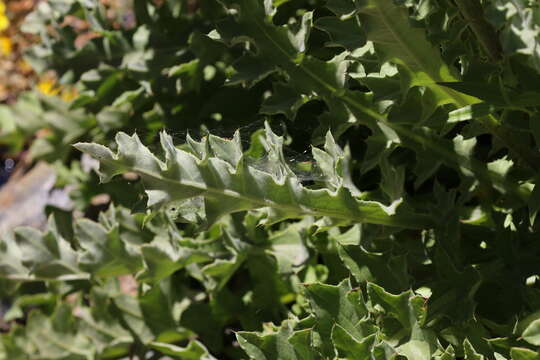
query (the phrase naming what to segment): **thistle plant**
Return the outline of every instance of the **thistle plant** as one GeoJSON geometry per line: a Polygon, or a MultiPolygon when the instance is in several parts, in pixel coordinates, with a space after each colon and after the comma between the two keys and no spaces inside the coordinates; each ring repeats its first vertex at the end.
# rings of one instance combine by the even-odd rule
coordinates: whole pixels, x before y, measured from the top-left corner
{"type": "Polygon", "coordinates": [[[55,164],[58,187],[70,185],[75,212],[52,208],[46,229],[18,228],[0,238],[0,283],[6,308],[1,325],[0,359],[421,359],[540,359],[540,293],[538,285],[540,189],[537,185],[540,167],[539,8],[533,1],[479,1],[309,0],[136,1],[125,9],[134,19],[122,23],[102,2],[52,0],[37,7],[24,28],[42,39],[27,55],[35,69],[55,69],[63,84],[78,91],[72,102],[29,92],[13,106],[1,108],[0,143],[15,153],[28,145],[33,159],[55,164]],[[86,23],[91,36],[65,23],[74,17],[86,23]],[[110,203],[100,208],[91,201],[98,194],[107,194],[110,203]],[[33,133],[45,128],[47,135],[32,141],[33,133]],[[81,34],[90,37],[81,47],[81,34]]]}

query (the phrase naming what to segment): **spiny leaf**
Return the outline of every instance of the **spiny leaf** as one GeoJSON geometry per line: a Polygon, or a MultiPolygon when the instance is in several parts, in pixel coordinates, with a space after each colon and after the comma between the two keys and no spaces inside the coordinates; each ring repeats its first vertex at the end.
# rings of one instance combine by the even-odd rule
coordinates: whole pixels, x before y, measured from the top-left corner
{"type": "Polygon", "coordinates": [[[538,25],[538,8],[535,2],[519,1],[495,1],[490,8],[491,12],[491,16],[489,20],[494,24],[501,33],[501,40],[505,55],[524,56],[529,66],[540,73],[540,53],[539,46],[540,42],[539,37],[540,31],[538,25]]]}
{"type": "Polygon", "coordinates": [[[477,353],[476,351],[468,339],[466,339],[463,344],[464,351],[466,360],[484,360],[485,357],[481,354],[477,353]]]}
{"type": "MultiPolygon", "coordinates": [[[[326,62],[305,54],[306,43],[311,25],[311,13],[306,13],[296,26],[274,26],[270,20],[274,13],[274,7],[268,2],[265,8],[261,2],[253,0],[228,0],[221,2],[230,8],[235,8],[240,10],[237,16],[226,19],[217,24],[217,28],[222,40],[227,42],[231,45],[248,40],[256,46],[258,61],[264,63],[270,62],[294,80],[289,82],[293,90],[300,96],[319,96],[325,98],[331,108],[336,108],[331,104],[337,97],[342,106],[352,100],[357,110],[363,115],[356,120],[372,125],[380,116],[370,102],[369,98],[365,93],[348,91],[345,86],[346,72],[348,63],[345,59],[346,53],[341,54],[326,62]]],[[[322,126],[318,135],[324,134],[328,127],[338,135],[352,125],[346,110],[336,119],[336,112],[332,111],[334,118],[322,126]]],[[[259,70],[260,76],[264,76],[264,72],[259,70]]]]}
{"type": "Polygon", "coordinates": [[[77,222],[76,231],[76,235],[80,243],[82,250],[79,261],[80,267],[95,276],[112,276],[119,274],[133,273],[139,270],[142,266],[142,260],[136,249],[131,245],[121,240],[118,228],[114,228],[109,231],[107,231],[97,223],[83,219],[77,222]]]}
{"type": "Polygon", "coordinates": [[[348,359],[355,360],[362,360],[368,358],[370,358],[373,345],[375,341],[376,335],[372,334],[361,339],[357,339],[354,337],[342,327],[338,324],[336,324],[333,329],[332,334],[332,339],[337,349],[341,350],[346,355],[348,359]]]}
{"type": "Polygon", "coordinates": [[[359,283],[370,281],[379,284],[389,291],[402,291],[409,287],[409,277],[406,271],[406,262],[404,258],[382,253],[371,253],[365,250],[361,246],[355,245],[340,245],[338,248],[339,255],[344,264],[359,283]]]}
{"type": "Polygon", "coordinates": [[[430,360],[438,347],[438,343],[436,335],[433,330],[425,328],[427,312],[423,297],[413,295],[410,291],[395,295],[388,293],[382,288],[370,282],[367,287],[369,298],[374,305],[378,305],[383,308],[385,313],[397,320],[403,328],[403,331],[391,335],[401,339],[401,344],[395,349],[398,353],[406,355],[409,358],[430,360]]]}
{"type": "Polygon", "coordinates": [[[94,346],[90,340],[82,333],[77,332],[72,321],[71,308],[64,306],[57,309],[51,319],[40,312],[33,311],[30,315],[25,330],[27,342],[23,347],[27,353],[42,359],[62,359],[87,360],[92,359],[94,351],[94,346]]]}
{"type": "Polygon", "coordinates": [[[190,264],[216,260],[206,251],[202,251],[196,248],[181,245],[181,239],[175,230],[165,227],[166,231],[157,234],[147,233],[140,229],[138,233],[133,231],[132,217],[125,218],[125,209],[116,209],[112,206],[109,212],[100,214],[100,222],[95,222],[85,219],[79,219],[74,223],[76,244],[70,245],[57,230],[53,216],[50,218],[48,230],[44,233],[30,228],[22,228],[15,230],[14,234],[6,236],[0,240],[0,276],[21,281],[44,280],[79,280],[94,277],[104,279],[126,274],[138,274],[139,279],[146,282],[156,282],[166,277],[190,264]]]}
{"type": "MultiPolygon", "coordinates": [[[[513,347],[510,352],[511,358],[513,360],[536,360],[540,359],[540,355],[538,352],[531,350],[527,348],[513,347]]],[[[507,360],[500,356],[501,360],[507,360]]],[[[496,358],[496,360],[499,360],[499,358],[496,358]]]]}
{"type": "Polygon", "coordinates": [[[317,319],[317,324],[314,330],[318,335],[318,342],[317,346],[321,348],[322,353],[326,356],[333,356],[334,350],[332,344],[328,342],[332,335],[334,324],[338,325],[351,336],[358,341],[369,335],[374,331],[370,326],[362,326],[361,320],[367,315],[367,310],[365,307],[361,294],[357,291],[353,291],[349,281],[344,280],[337,286],[322,284],[311,284],[306,286],[306,295],[310,303],[313,312],[317,319]]]}
{"type": "Polygon", "coordinates": [[[5,236],[0,243],[0,272],[4,277],[22,280],[41,279],[46,278],[67,279],[83,279],[89,276],[78,268],[78,256],[67,241],[57,232],[55,222],[53,216],[49,220],[49,232],[43,233],[31,228],[20,228],[16,230],[13,235],[5,236]]]}
{"type": "MultiPolygon", "coordinates": [[[[459,108],[475,104],[479,102],[477,98],[464,94],[438,84],[441,83],[449,84],[460,81],[456,71],[444,63],[437,48],[429,42],[422,30],[410,25],[406,8],[396,5],[392,0],[360,0],[354,3],[364,31],[368,40],[373,42],[376,52],[380,55],[382,60],[389,61],[397,65],[400,72],[404,93],[414,86],[423,86],[429,90],[424,95],[422,101],[424,105],[422,110],[424,119],[434,111],[436,107],[445,104],[453,104],[459,108]]],[[[538,155],[508,135],[509,130],[504,128],[494,116],[489,115],[475,119],[492,134],[532,169],[538,169],[538,155]]],[[[394,129],[401,136],[406,135],[394,129]]]]}
{"type": "Polygon", "coordinates": [[[154,342],[150,343],[150,347],[161,352],[166,355],[185,360],[210,360],[215,359],[208,351],[203,344],[198,341],[192,341],[185,347],[181,347],[171,344],[164,343],[160,342],[154,342]]]}
{"type": "Polygon", "coordinates": [[[236,335],[240,346],[244,349],[251,359],[272,360],[279,360],[283,359],[292,360],[307,360],[314,359],[311,348],[304,346],[294,347],[291,341],[298,344],[300,337],[305,339],[305,336],[300,336],[306,331],[293,331],[293,321],[285,321],[277,332],[273,332],[269,334],[261,334],[250,332],[238,332],[236,335]]]}
{"type": "Polygon", "coordinates": [[[211,261],[212,259],[209,255],[202,251],[181,246],[177,235],[171,232],[169,236],[159,236],[151,243],[142,245],[140,249],[145,265],[145,269],[138,276],[138,280],[156,282],[171,275],[180,269],[190,264],[200,262],[211,261]]]}
{"type": "MultiPolygon", "coordinates": [[[[289,35],[290,30],[285,26],[274,26],[270,20],[275,13],[269,2],[266,7],[254,0],[222,1],[228,7],[240,9],[237,16],[226,19],[217,25],[222,39],[231,45],[248,40],[256,46],[263,61],[271,61],[291,78],[290,84],[300,96],[313,94],[324,99],[330,111],[320,117],[321,124],[315,135],[318,141],[329,127],[338,136],[354,123],[361,123],[371,128],[375,136],[383,137],[384,141],[401,142],[419,152],[429,151],[447,165],[459,170],[468,160],[455,153],[451,146],[440,144],[440,138],[412,130],[393,121],[388,121],[387,116],[380,112],[367,94],[349,89],[346,85],[347,52],[338,55],[329,61],[325,62],[300,52],[295,46],[289,35]]],[[[360,20],[368,26],[357,27],[359,37],[366,29],[368,37],[380,50],[385,59],[395,62],[401,70],[406,89],[412,86],[423,86],[428,89],[421,111],[430,115],[438,105],[451,103],[459,108],[480,102],[480,100],[437,84],[437,81],[459,81],[458,76],[443,62],[437,49],[430,44],[421,30],[410,26],[406,10],[389,0],[380,1],[363,0],[356,4],[349,0],[328,6],[340,16],[360,16],[360,20]]],[[[537,156],[510,135],[508,130],[499,124],[498,120],[491,116],[476,119],[496,137],[533,169],[538,168],[537,156]]],[[[479,166],[467,169],[487,180],[494,177],[479,166]]],[[[519,194],[520,190],[515,189],[514,193],[519,194]]]]}
{"type": "Polygon", "coordinates": [[[526,328],[522,335],[523,339],[529,343],[535,345],[540,345],[540,320],[535,320],[526,328]]]}
{"type": "Polygon", "coordinates": [[[391,0],[378,1],[374,0],[361,0],[355,2],[362,29],[367,39],[373,42],[376,51],[383,61],[390,61],[397,65],[400,72],[403,89],[405,94],[412,86],[425,86],[430,92],[423,95],[430,100],[425,100],[424,104],[432,104],[424,109],[424,117],[430,114],[435,107],[447,103],[454,103],[463,106],[476,101],[475,99],[444,88],[436,83],[442,81],[458,81],[457,72],[444,63],[437,48],[426,40],[425,32],[418,28],[411,26],[406,9],[397,5],[391,0]]]}
{"type": "MultiPolygon", "coordinates": [[[[129,171],[135,172],[141,176],[149,197],[149,205],[165,204],[171,201],[183,200],[204,195],[206,216],[210,223],[228,213],[265,207],[276,209],[285,217],[296,217],[304,215],[326,216],[353,222],[364,222],[410,228],[429,227],[430,221],[428,217],[417,214],[401,213],[399,208],[385,206],[377,202],[359,200],[348,176],[347,165],[340,159],[342,152],[331,140],[328,144],[325,159],[334,159],[333,188],[312,190],[304,186],[285,161],[282,148],[283,140],[266,125],[265,137],[261,140],[270,159],[268,171],[261,170],[247,164],[243,157],[238,135],[231,140],[222,139],[214,136],[209,137],[209,152],[204,160],[196,157],[197,149],[191,149],[192,153],[178,149],[173,145],[171,137],[165,133],[161,133],[161,143],[167,160],[163,163],[144,146],[136,135],[131,137],[121,132],[117,137],[118,151],[115,155],[107,148],[97,144],[79,143],[75,147],[100,161],[100,177],[105,181],[118,174],[129,171]]],[[[324,159],[324,167],[329,169],[333,164],[324,159]]],[[[318,158],[324,158],[320,150],[314,150],[318,158]]]]}

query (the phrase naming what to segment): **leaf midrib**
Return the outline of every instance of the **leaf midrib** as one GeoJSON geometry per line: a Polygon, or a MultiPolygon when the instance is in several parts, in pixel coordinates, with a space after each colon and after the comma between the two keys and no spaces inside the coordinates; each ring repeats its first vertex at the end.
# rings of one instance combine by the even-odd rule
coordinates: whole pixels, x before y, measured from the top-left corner
{"type": "MultiPolygon", "coordinates": [[[[437,74],[433,74],[429,72],[430,66],[425,66],[426,62],[422,59],[418,57],[414,51],[408,47],[406,42],[402,39],[392,26],[381,6],[379,0],[375,0],[375,10],[379,13],[379,17],[386,28],[387,28],[402,50],[406,51],[414,61],[434,82],[424,84],[435,92],[444,93],[457,107],[462,107],[480,102],[477,98],[468,95],[464,95],[456,92],[443,86],[438,85],[434,79],[440,78],[441,80],[453,82],[460,80],[452,76],[447,79],[441,77],[437,74]]],[[[488,115],[478,119],[483,126],[496,138],[504,144],[509,149],[523,159],[531,169],[536,170],[538,167],[535,162],[534,154],[529,151],[502,134],[500,130],[500,125],[498,119],[492,115],[488,115]]],[[[444,61],[440,63],[445,66],[444,61]]]]}
{"type": "MultiPolygon", "coordinates": [[[[298,68],[325,88],[332,93],[336,93],[338,89],[334,87],[308,69],[302,64],[297,64],[292,57],[279,43],[275,41],[273,37],[269,35],[265,28],[264,23],[262,24],[256,17],[253,22],[270,43],[272,43],[277,50],[282,53],[286,60],[294,66],[298,66],[298,68]]],[[[356,107],[366,114],[378,120],[384,117],[371,109],[367,108],[356,102],[356,107]]]]}
{"type": "MultiPolygon", "coordinates": [[[[276,42],[267,32],[264,25],[261,25],[259,18],[256,18],[252,20],[261,32],[274,47],[286,57],[287,61],[295,65],[302,71],[324,87],[333,93],[336,98],[341,98],[344,102],[348,103],[370,117],[385,124],[396,131],[400,130],[392,124],[388,122],[385,116],[375,111],[364,106],[356,100],[351,92],[347,89],[343,88],[346,92],[342,95],[338,94],[338,89],[329,84],[301,64],[296,64],[291,55],[276,42]]],[[[499,122],[493,115],[489,115],[479,119],[481,123],[489,132],[503,143],[509,149],[520,156],[531,169],[535,169],[538,167],[535,163],[533,155],[521,146],[510,140],[501,133],[499,122]]],[[[465,97],[446,88],[438,85],[435,81],[431,84],[424,84],[436,92],[440,92],[446,95],[456,105],[460,107],[466,106],[476,102],[473,97],[465,97]]],[[[397,35],[382,15],[383,22],[401,45],[410,53],[408,47],[404,46],[397,35]]],[[[376,5],[377,11],[382,14],[384,14],[378,5],[376,5]]],[[[413,56],[416,60],[418,65],[422,66],[423,63],[413,56]]],[[[426,71],[426,72],[433,80],[433,75],[426,71]]],[[[447,79],[453,81],[457,80],[455,77],[447,79]]],[[[474,172],[474,169],[468,169],[474,172]]]]}
{"type": "MultiPolygon", "coordinates": [[[[325,216],[353,221],[393,226],[397,226],[414,229],[422,228],[427,224],[417,225],[419,223],[426,223],[429,221],[420,214],[414,214],[417,218],[417,222],[415,223],[402,219],[398,216],[393,217],[389,215],[387,219],[371,216],[369,214],[362,216],[351,216],[344,212],[332,211],[325,209],[304,207],[300,204],[297,206],[279,203],[265,199],[247,196],[236,191],[228,189],[222,189],[211,187],[206,184],[191,181],[170,179],[144,169],[130,166],[130,170],[152,179],[176,186],[182,186],[194,188],[219,197],[227,197],[238,200],[260,205],[260,207],[267,207],[284,210],[303,215],[321,216],[325,216]]],[[[102,160],[102,162],[109,162],[115,166],[118,160],[102,160]]],[[[362,213],[363,209],[357,209],[362,213]]]]}
{"type": "MultiPolygon", "coordinates": [[[[433,91],[445,93],[444,94],[449,98],[457,105],[461,107],[471,104],[471,103],[458,94],[449,90],[444,87],[437,85],[437,81],[449,81],[451,82],[459,80],[453,76],[446,79],[437,74],[433,74],[428,70],[431,66],[426,65],[431,60],[427,59],[427,62],[408,46],[407,42],[404,40],[394,28],[383,10],[380,5],[380,2],[377,1],[375,7],[380,19],[384,25],[389,31],[402,50],[408,54],[411,59],[415,62],[419,69],[422,69],[434,83],[424,85],[432,88],[433,91]]],[[[440,60],[441,66],[445,66],[445,64],[440,60]]],[[[409,70],[413,72],[415,71],[409,70]]]]}

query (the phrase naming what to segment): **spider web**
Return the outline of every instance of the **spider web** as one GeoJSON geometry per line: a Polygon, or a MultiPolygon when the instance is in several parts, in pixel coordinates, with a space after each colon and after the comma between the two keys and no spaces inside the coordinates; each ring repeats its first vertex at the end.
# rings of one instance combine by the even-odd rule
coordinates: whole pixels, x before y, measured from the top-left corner
{"type": "MultiPolygon", "coordinates": [[[[188,135],[195,140],[199,141],[204,137],[210,134],[220,137],[230,139],[238,129],[240,136],[240,140],[244,151],[249,148],[252,134],[259,130],[264,129],[264,120],[259,120],[250,124],[237,128],[215,127],[210,129],[203,125],[199,128],[177,131],[162,128],[166,133],[172,137],[173,141],[177,147],[186,143],[186,138],[188,135]]],[[[311,149],[307,148],[300,152],[293,149],[285,143],[283,146],[283,153],[288,166],[295,174],[300,181],[306,185],[311,183],[324,181],[325,178],[321,170],[311,154],[311,149]]],[[[254,157],[248,156],[245,158],[249,166],[251,166],[259,170],[269,172],[272,166],[272,161],[267,154],[260,157],[254,157]]],[[[152,144],[147,145],[152,152],[156,153],[160,153],[160,147],[156,136],[152,144]]],[[[151,132],[137,130],[136,132],[140,137],[145,138],[151,132]]],[[[279,130],[286,136],[287,132],[286,126],[282,122],[281,129],[272,128],[274,131],[279,130]]]]}

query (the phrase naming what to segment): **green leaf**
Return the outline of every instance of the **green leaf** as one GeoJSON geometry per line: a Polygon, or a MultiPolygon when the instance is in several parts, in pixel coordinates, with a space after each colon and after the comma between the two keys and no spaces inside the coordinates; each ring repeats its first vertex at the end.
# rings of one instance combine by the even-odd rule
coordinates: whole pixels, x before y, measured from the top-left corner
{"type": "MultiPolygon", "coordinates": [[[[434,360],[455,360],[456,358],[454,349],[452,345],[448,345],[448,346],[444,351],[442,354],[434,356],[434,360]]],[[[498,360],[500,359],[497,358],[495,359],[498,360]]],[[[501,359],[500,360],[504,360],[505,359],[501,359]]]]}
{"type": "Polygon", "coordinates": [[[444,86],[468,95],[473,96],[486,102],[490,104],[502,105],[506,104],[505,98],[498,88],[493,87],[488,85],[484,83],[468,82],[461,82],[455,81],[453,82],[439,82],[440,85],[444,86]]]}
{"type": "MultiPolygon", "coordinates": [[[[401,139],[418,143],[414,147],[428,148],[450,166],[455,168],[452,151],[419,133],[389,122],[372,103],[370,97],[364,93],[347,89],[345,85],[347,63],[344,59],[346,52],[336,56],[332,60],[325,62],[299,52],[290,38],[294,37],[286,26],[278,27],[271,24],[269,20],[274,13],[272,7],[263,8],[262,4],[253,0],[232,1],[222,1],[226,6],[240,10],[236,17],[225,20],[218,25],[218,31],[223,39],[231,45],[247,41],[253,42],[264,61],[271,61],[286,73],[299,93],[308,95],[315,94],[325,100],[330,112],[320,117],[321,125],[314,135],[317,140],[329,127],[338,136],[355,122],[369,126],[375,134],[381,132],[397,141],[397,133],[401,139]]],[[[422,108],[425,117],[431,114],[438,105],[450,103],[462,107],[479,102],[479,100],[439,85],[435,82],[460,80],[442,60],[438,49],[428,42],[422,30],[410,26],[406,9],[397,6],[390,0],[382,1],[362,1],[358,6],[361,22],[365,25],[361,29],[368,29],[367,36],[369,40],[373,41],[384,59],[396,63],[403,73],[403,82],[407,89],[412,86],[424,86],[429,89],[423,101],[427,105],[422,108]]],[[[533,169],[537,167],[536,155],[517,141],[508,136],[508,131],[499,125],[499,121],[491,116],[477,120],[533,169]]],[[[336,7],[342,9],[343,1],[336,7]]],[[[346,8],[354,8],[352,2],[346,8]]],[[[359,34],[363,33],[359,27],[359,34]]]]}
{"type": "Polygon", "coordinates": [[[136,297],[118,292],[115,288],[116,292],[107,294],[114,306],[118,311],[118,315],[122,324],[136,339],[144,344],[148,344],[156,338],[159,333],[154,333],[150,319],[146,320],[143,308],[136,297]]]}
{"type": "MultiPolygon", "coordinates": [[[[379,114],[372,108],[369,99],[365,94],[358,92],[354,94],[344,88],[348,61],[343,61],[346,54],[342,54],[327,62],[318,59],[308,55],[304,54],[311,24],[311,13],[306,12],[298,23],[288,26],[274,26],[269,20],[274,14],[274,8],[270,5],[263,7],[262,3],[252,0],[244,0],[238,1],[229,0],[221,2],[227,7],[241,9],[236,17],[224,20],[218,24],[217,29],[223,39],[231,45],[248,40],[257,47],[257,58],[259,63],[271,62],[275,66],[283,71],[295,81],[288,82],[294,87],[296,92],[308,96],[315,95],[324,97],[328,102],[332,102],[336,96],[343,99],[343,103],[348,105],[353,101],[356,110],[363,114],[361,121],[373,124],[373,120],[380,118],[379,114]]],[[[348,123],[348,117],[341,116],[330,123],[334,132],[339,134],[352,124],[348,123]]],[[[319,131],[323,133],[327,130],[325,125],[319,131]]]]}
{"type": "Polygon", "coordinates": [[[209,264],[204,266],[201,270],[203,274],[213,279],[213,282],[209,283],[207,281],[206,285],[209,290],[221,290],[229,280],[251,254],[252,246],[230,234],[227,230],[223,230],[223,236],[224,244],[227,249],[232,255],[232,257],[228,259],[223,259],[219,258],[209,264]]]}
{"type": "Polygon", "coordinates": [[[390,61],[398,66],[405,91],[414,86],[424,86],[430,90],[429,96],[433,98],[434,104],[438,106],[447,103],[454,103],[463,106],[474,100],[469,97],[463,96],[458,93],[444,88],[435,83],[443,81],[456,81],[457,77],[454,71],[443,62],[438,49],[427,41],[424,31],[410,25],[406,9],[397,5],[391,0],[378,1],[374,0],[360,0],[357,8],[362,26],[365,30],[367,39],[374,43],[375,49],[380,56],[382,61],[390,61]]]}
{"type": "Polygon", "coordinates": [[[274,115],[277,114],[283,114],[293,121],[299,108],[308,101],[308,96],[300,94],[293,88],[283,83],[275,82],[273,85],[273,91],[271,96],[265,99],[265,100],[261,106],[260,112],[264,114],[274,115]]]}
{"type": "Polygon", "coordinates": [[[184,74],[191,75],[193,75],[198,66],[199,60],[195,59],[189,62],[180,64],[173,67],[169,69],[168,76],[171,77],[177,77],[184,74]]]}
{"type": "Polygon", "coordinates": [[[29,314],[28,322],[24,331],[27,339],[27,343],[23,345],[26,352],[43,359],[67,359],[82,360],[91,359],[94,351],[94,347],[90,339],[82,334],[77,332],[72,321],[71,308],[64,306],[57,308],[51,319],[41,313],[34,311],[29,314]]]}
{"type": "MultiPolygon", "coordinates": [[[[73,247],[60,235],[53,217],[50,218],[48,230],[44,233],[28,228],[17,229],[12,236],[7,236],[0,241],[0,276],[24,281],[39,280],[80,280],[92,277],[105,278],[138,273],[138,279],[147,282],[156,282],[191,264],[216,260],[207,251],[190,246],[179,236],[175,227],[167,226],[163,228],[158,225],[156,232],[141,229],[126,209],[111,207],[107,213],[100,214],[98,223],[85,219],[80,219],[75,222],[73,247]]],[[[156,217],[154,223],[150,222],[148,226],[153,227],[161,221],[156,217]]]]}
{"type": "Polygon", "coordinates": [[[234,66],[236,73],[231,76],[228,83],[232,85],[240,83],[244,84],[249,87],[251,87],[261,81],[272,73],[276,71],[275,66],[258,57],[244,56],[237,61],[234,66]]]}
{"type": "Polygon", "coordinates": [[[177,234],[171,232],[168,236],[158,236],[151,243],[141,246],[141,253],[146,267],[144,271],[138,275],[138,279],[142,281],[158,282],[160,280],[170,276],[175,272],[190,264],[208,261],[213,259],[204,252],[180,246],[180,240],[177,234]]]}
{"type": "Polygon", "coordinates": [[[311,343],[311,329],[300,330],[296,331],[289,337],[289,341],[294,348],[297,354],[299,360],[313,360],[317,359],[317,354],[313,350],[311,343]]]}
{"type": "Polygon", "coordinates": [[[465,355],[465,360],[484,360],[485,358],[484,356],[476,352],[471,343],[470,343],[468,339],[466,339],[463,344],[464,351],[465,355]]]}
{"type": "Polygon", "coordinates": [[[45,279],[84,279],[88,278],[88,274],[79,269],[77,255],[68,242],[58,233],[53,216],[49,220],[49,231],[43,234],[33,228],[19,228],[15,230],[14,234],[3,239],[0,243],[0,274],[5,277],[9,278],[22,280],[45,279]]]}
{"type": "MultiPolygon", "coordinates": [[[[383,307],[384,311],[389,315],[395,317],[404,328],[410,329],[419,321],[423,321],[421,312],[417,314],[417,306],[411,307],[414,303],[416,306],[417,298],[410,291],[402,293],[398,295],[393,295],[387,292],[381,287],[372,283],[369,283],[367,288],[369,297],[374,304],[378,304],[383,307]]],[[[418,301],[422,299],[418,297],[418,301]]]]}
{"type": "Polygon", "coordinates": [[[523,339],[529,343],[533,345],[540,345],[540,319],[537,319],[528,325],[526,329],[524,331],[522,335],[523,339]]]}
{"type": "Polygon", "coordinates": [[[362,360],[368,358],[370,358],[373,345],[375,341],[376,335],[372,334],[364,338],[359,340],[354,337],[338,324],[336,324],[332,331],[332,340],[337,348],[347,356],[347,359],[358,360],[362,360]]]}
{"type": "Polygon", "coordinates": [[[312,284],[306,286],[305,291],[312,310],[317,320],[314,330],[318,335],[318,342],[314,344],[321,348],[322,353],[326,356],[333,356],[335,351],[328,339],[332,338],[333,327],[338,325],[351,336],[359,341],[373,333],[375,331],[369,326],[363,326],[361,321],[367,314],[367,310],[363,302],[362,296],[357,290],[353,292],[349,281],[344,280],[337,286],[322,284],[312,284]]]}
{"type": "Polygon", "coordinates": [[[129,353],[129,349],[133,343],[133,338],[127,329],[122,327],[117,319],[112,316],[108,311],[107,304],[97,301],[95,296],[92,296],[93,304],[94,308],[80,307],[77,311],[76,316],[79,320],[79,332],[92,340],[98,352],[105,358],[108,354],[125,355],[129,353]],[[101,307],[96,309],[97,305],[101,307]]]}
{"type": "Polygon", "coordinates": [[[359,27],[358,21],[355,17],[342,19],[335,17],[319,17],[315,23],[315,27],[325,31],[330,36],[331,40],[326,46],[340,46],[352,51],[364,45],[366,41],[357,33],[358,25],[359,27]]]}
{"type": "Polygon", "coordinates": [[[479,103],[466,106],[462,108],[449,112],[448,122],[452,123],[457,122],[474,119],[494,113],[498,109],[492,105],[484,103],[479,103]]]}
{"type": "Polygon", "coordinates": [[[398,339],[402,338],[400,346],[396,348],[397,352],[404,355],[408,358],[421,359],[429,360],[437,350],[438,346],[437,338],[433,330],[425,328],[424,329],[427,317],[427,310],[425,305],[425,301],[422,297],[413,295],[410,291],[404,292],[398,295],[393,295],[387,292],[382,288],[372,283],[368,283],[367,289],[369,298],[372,304],[381,306],[385,314],[396,319],[402,328],[402,331],[398,331],[394,328],[382,329],[398,339]]]}
{"type": "Polygon", "coordinates": [[[514,360],[536,360],[540,359],[540,355],[538,352],[525,348],[513,347],[510,352],[511,359],[514,360]]]}
{"type": "Polygon", "coordinates": [[[489,84],[472,82],[440,82],[439,84],[465,94],[470,95],[494,105],[497,105],[501,107],[530,107],[540,105],[540,93],[530,92],[520,92],[510,89],[501,89],[498,87],[490,86],[489,84]]]}
{"type": "Polygon", "coordinates": [[[75,229],[75,234],[83,251],[82,252],[79,261],[81,268],[89,272],[98,277],[105,276],[110,276],[134,273],[141,269],[143,265],[141,257],[136,248],[128,243],[121,240],[118,228],[114,227],[108,231],[100,225],[94,222],[83,219],[77,222],[75,229]]]}
{"type": "MultiPolygon", "coordinates": [[[[478,99],[448,88],[449,84],[460,81],[456,71],[444,63],[437,48],[426,39],[426,34],[422,29],[411,26],[406,9],[396,4],[391,0],[360,0],[357,5],[357,12],[368,40],[373,42],[376,51],[383,61],[389,61],[395,64],[399,70],[404,92],[414,86],[424,86],[428,91],[424,94],[423,101],[425,105],[422,111],[424,120],[431,115],[437,106],[445,104],[453,104],[459,108],[477,103],[478,99]],[[442,82],[447,86],[441,86],[442,82]]],[[[526,161],[529,167],[533,169],[537,167],[536,155],[517,141],[508,136],[508,130],[503,128],[495,117],[488,116],[477,119],[477,121],[513,152],[526,161]]],[[[403,129],[392,127],[400,136],[404,136],[403,129]]]]}
{"type": "Polygon", "coordinates": [[[539,185],[535,185],[531,194],[528,205],[529,211],[529,220],[531,224],[533,224],[540,209],[540,187],[539,185]]]}
{"type": "Polygon", "coordinates": [[[150,347],[166,355],[171,356],[174,358],[185,360],[208,360],[215,359],[201,343],[197,341],[191,341],[186,347],[182,347],[170,344],[158,342],[153,342],[149,344],[150,347]]]}
{"type": "Polygon", "coordinates": [[[298,347],[293,346],[291,340],[297,345],[301,338],[306,339],[303,335],[307,334],[304,331],[299,334],[293,330],[293,324],[289,321],[285,321],[277,332],[273,332],[269,334],[259,334],[251,332],[237,332],[236,334],[239,344],[246,352],[251,359],[262,360],[304,360],[315,359],[311,354],[312,350],[308,347],[304,346],[298,347]]]}
{"type": "MultiPolygon", "coordinates": [[[[349,221],[375,223],[394,226],[417,227],[429,226],[429,218],[418,214],[412,215],[401,212],[392,207],[388,208],[379,203],[357,199],[347,185],[346,177],[342,180],[336,175],[337,183],[335,189],[324,189],[312,190],[305,187],[286,163],[282,151],[283,139],[274,134],[267,124],[266,135],[262,140],[269,159],[270,169],[264,171],[248,165],[243,159],[238,132],[231,141],[213,136],[209,137],[209,153],[207,159],[196,158],[197,150],[192,148],[192,154],[176,148],[173,143],[171,137],[164,133],[160,136],[162,147],[165,152],[166,161],[162,162],[144,146],[136,135],[131,137],[123,133],[117,134],[118,154],[101,145],[80,143],[74,146],[100,161],[100,178],[104,181],[108,181],[115,175],[130,171],[140,175],[144,183],[149,199],[149,206],[187,199],[204,195],[206,216],[210,223],[228,213],[267,207],[275,209],[288,217],[297,217],[303,215],[328,216],[349,221]]],[[[336,161],[336,174],[346,175],[344,161],[336,161]]],[[[337,153],[328,155],[336,158],[337,153]]]]}
{"type": "Polygon", "coordinates": [[[301,266],[309,259],[309,252],[305,245],[303,236],[298,230],[290,226],[289,228],[281,232],[276,233],[269,237],[270,249],[266,251],[276,258],[279,273],[285,274],[289,274],[293,272],[297,272],[301,270],[301,266]]]}
{"type": "Polygon", "coordinates": [[[405,166],[392,166],[387,157],[383,157],[380,162],[381,176],[382,176],[381,183],[380,187],[388,197],[391,202],[401,202],[404,194],[405,172],[405,166]]]}
{"type": "Polygon", "coordinates": [[[524,56],[530,67],[540,72],[539,32],[538,27],[538,9],[534,3],[523,1],[514,2],[502,1],[497,1],[491,9],[491,21],[499,30],[503,48],[507,56],[524,56]]]}
{"type": "Polygon", "coordinates": [[[398,292],[409,288],[409,276],[407,272],[405,257],[397,257],[389,254],[368,252],[358,245],[340,245],[338,249],[339,256],[354,277],[359,283],[370,282],[375,282],[389,291],[398,292]]]}

